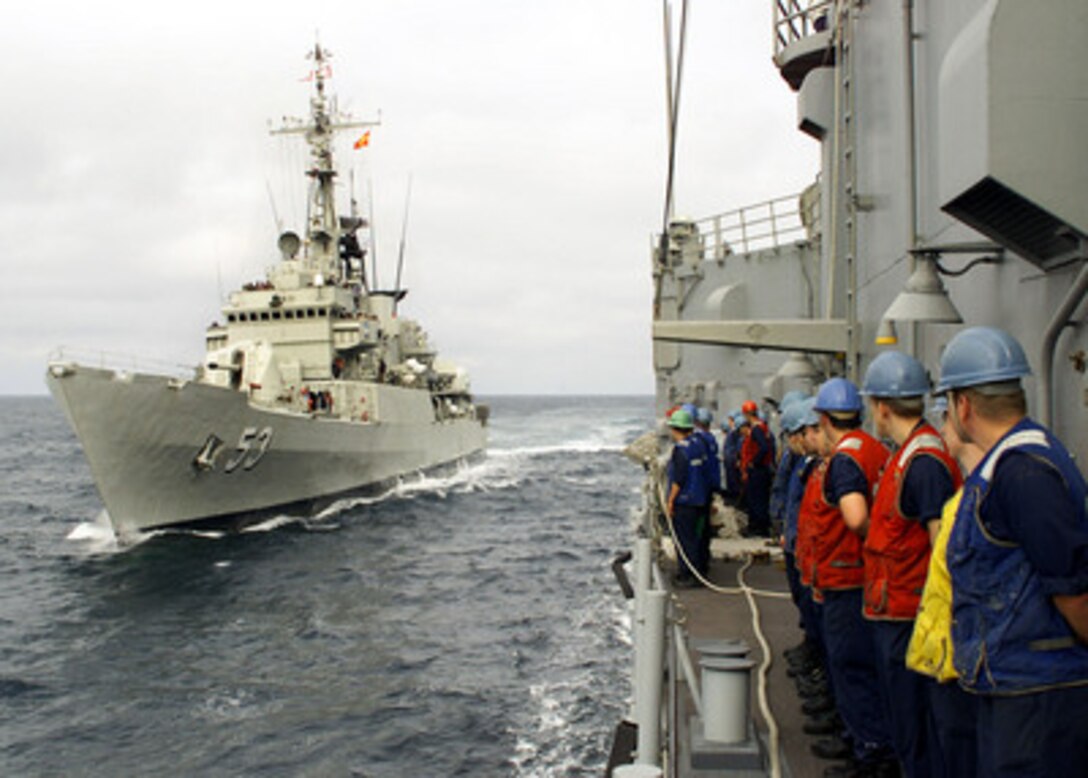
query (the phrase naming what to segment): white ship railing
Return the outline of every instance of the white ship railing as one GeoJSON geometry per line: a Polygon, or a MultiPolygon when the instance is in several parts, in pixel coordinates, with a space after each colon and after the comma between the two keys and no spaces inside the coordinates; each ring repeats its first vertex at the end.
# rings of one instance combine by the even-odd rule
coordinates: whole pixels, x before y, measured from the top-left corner
{"type": "Polygon", "coordinates": [[[123,353],[74,347],[60,346],[49,354],[49,363],[72,363],[83,366],[129,373],[147,373],[187,379],[195,379],[200,366],[123,353]]]}
{"type": "Polygon", "coordinates": [[[830,24],[833,4],[832,0],[774,0],[773,33],[774,57],[777,62],[783,50],[794,42],[827,29],[830,24]]]}
{"type": "MultiPolygon", "coordinates": [[[[702,241],[701,258],[705,260],[722,260],[731,255],[755,252],[813,239],[818,235],[820,218],[818,188],[809,188],[816,195],[808,198],[805,193],[785,196],[693,221],[702,241]]],[[[660,239],[658,235],[653,239],[652,248],[657,248],[660,239]]]]}

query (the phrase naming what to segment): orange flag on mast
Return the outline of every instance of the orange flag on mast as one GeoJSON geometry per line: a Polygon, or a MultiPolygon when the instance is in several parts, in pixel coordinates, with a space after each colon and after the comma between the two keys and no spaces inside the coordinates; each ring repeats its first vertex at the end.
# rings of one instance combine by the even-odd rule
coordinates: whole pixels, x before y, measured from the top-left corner
{"type": "Polygon", "coordinates": [[[353,148],[356,150],[369,146],[370,136],[370,130],[367,130],[363,135],[359,137],[357,141],[354,143],[353,148]]]}

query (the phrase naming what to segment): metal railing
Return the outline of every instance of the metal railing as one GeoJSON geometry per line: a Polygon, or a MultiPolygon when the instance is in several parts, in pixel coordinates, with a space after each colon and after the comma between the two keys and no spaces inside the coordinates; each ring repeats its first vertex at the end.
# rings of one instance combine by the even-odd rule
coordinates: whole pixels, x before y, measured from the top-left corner
{"type": "Polygon", "coordinates": [[[194,379],[200,370],[198,365],[188,364],[123,353],[75,347],[59,346],[48,355],[48,363],[73,363],[79,365],[125,373],[147,373],[179,378],[194,379]]]}
{"type": "MultiPolygon", "coordinates": [[[[721,261],[729,256],[776,248],[784,245],[812,239],[819,234],[819,196],[807,196],[808,191],[819,192],[811,189],[804,193],[785,196],[693,221],[702,242],[701,259],[721,261]]],[[[659,245],[659,236],[654,238],[653,248],[659,245]]]]}
{"type": "Polygon", "coordinates": [[[830,0],[774,0],[773,33],[774,57],[777,62],[783,50],[793,42],[830,28],[834,3],[830,0]]]}

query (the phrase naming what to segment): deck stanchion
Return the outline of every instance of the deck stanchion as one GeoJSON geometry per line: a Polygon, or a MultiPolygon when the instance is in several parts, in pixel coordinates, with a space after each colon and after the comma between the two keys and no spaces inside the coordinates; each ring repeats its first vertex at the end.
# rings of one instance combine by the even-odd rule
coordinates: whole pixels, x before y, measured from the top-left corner
{"type": "Polygon", "coordinates": [[[636,693],[636,704],[638,731],[637,764],[658,765],[661,755],[660,732],[665,630],[665,617],[668,594],[660,590],[645,591],[645,597],[640,609],[640,641],[637,647],[636,665],[638,674],[638,685],[636,693]]]}

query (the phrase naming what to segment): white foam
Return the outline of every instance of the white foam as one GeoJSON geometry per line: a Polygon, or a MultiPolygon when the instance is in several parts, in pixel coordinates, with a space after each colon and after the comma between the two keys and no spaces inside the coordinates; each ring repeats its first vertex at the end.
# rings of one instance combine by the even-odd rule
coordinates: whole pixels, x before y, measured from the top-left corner
{"type": "Polygon", "coordinates": [[[126,535],[118,536],[114,530],[108,512],[103,508],[92,522],[80,522],[67,534],[66,539],[82,544],[86,553],[90,555],[112,554],[126,551],[139,545],[146,541],[151,535],[140,534],[133,536],[126,535]]]}
{"type": "Polygon", "coordinates": [[[261,522],[246,527],[241,530],[242,533],[256,533],[272,531],[281,527],[299,522],[301,518],[285,515],[278,515],[261,522]]]}
{"type": "Polygon", "coordinates": [[[337,501],[318,514],[317,520],[322,520],[357,507],[373,505],[395,499],[413,499],[420,495],[436,495],[442,499],[451,493],[487,492],[515,488],[521,483],[522,479],[516,468],[486,459],[472,465],[462,462],[454,472],[442,476],[426,475],[421,472],[402,477],[392,486],[381,494],[348,498],[337,501]]]}

